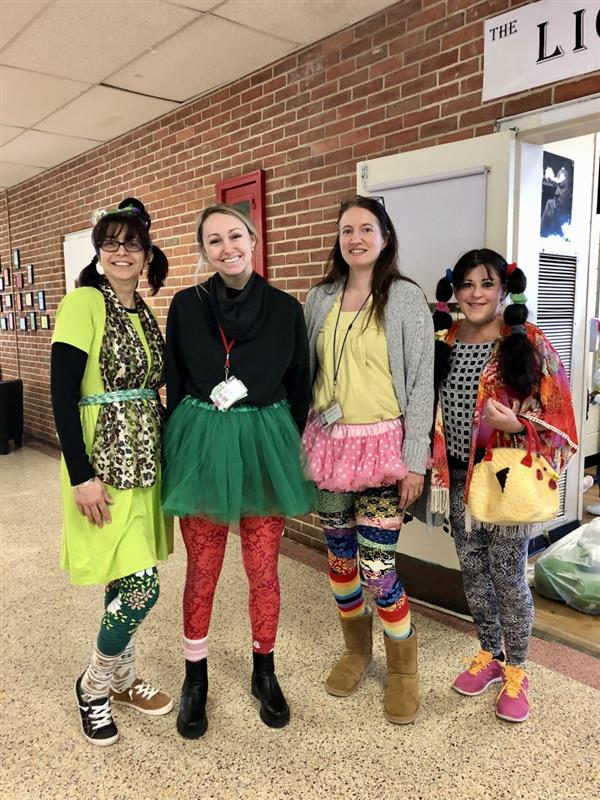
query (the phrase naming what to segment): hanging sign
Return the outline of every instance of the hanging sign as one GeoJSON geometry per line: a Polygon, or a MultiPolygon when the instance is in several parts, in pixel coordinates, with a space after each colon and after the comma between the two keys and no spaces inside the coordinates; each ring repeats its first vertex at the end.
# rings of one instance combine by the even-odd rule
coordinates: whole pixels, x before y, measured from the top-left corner
{"type": "MultiPolygon", "coordinates": [[[[600,69],[600,0],[541,0],[484,21],[484,73],[482,101],[488,100],[600,69]]],[[[597,86],[600,92],[600,75],[597,86]]]]}

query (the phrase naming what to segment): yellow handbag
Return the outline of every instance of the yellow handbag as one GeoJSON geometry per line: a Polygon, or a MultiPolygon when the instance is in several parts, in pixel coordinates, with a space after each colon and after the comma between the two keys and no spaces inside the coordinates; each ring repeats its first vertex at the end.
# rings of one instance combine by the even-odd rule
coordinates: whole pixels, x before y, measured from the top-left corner
{"type": "Polygon", "coordinates": [[[491,448],[496,435],[495,429],[488,439],[485,456],[482,461],[474,466],[468,496],[467,506],[473,518],[481,522],[502,525],[515,525],[553,520],[559,512],[558,474],[541,453],[540,441],[536,430],[527,419],[520,417],[527,434],[527,449],[502,447],[491,448]]]}

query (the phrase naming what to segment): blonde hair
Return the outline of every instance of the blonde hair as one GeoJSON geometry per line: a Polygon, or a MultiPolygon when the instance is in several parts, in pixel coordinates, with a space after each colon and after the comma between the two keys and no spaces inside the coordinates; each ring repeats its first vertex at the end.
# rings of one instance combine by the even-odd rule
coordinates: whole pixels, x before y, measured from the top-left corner
{"type": "Polygon", "coordinates": [[[209,217],[216,213],[226,214],[235,217],[241,221],[248,231],[250,235],[254,237],[257,243],[259,240],[258,231],[250,218],[236,207],[220,203],[208,207],[203,210],[198,220],[196,235],[196,239],[202,253],[203,252],[202,231],[203,225],[209,217]]]}

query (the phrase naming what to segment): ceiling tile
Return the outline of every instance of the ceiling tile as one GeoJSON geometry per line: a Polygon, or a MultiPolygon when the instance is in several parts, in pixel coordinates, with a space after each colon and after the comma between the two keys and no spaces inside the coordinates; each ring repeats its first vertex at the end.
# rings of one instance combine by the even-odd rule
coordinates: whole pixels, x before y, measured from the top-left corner
{"type": "Polygon", "coordinates": [[[0,48],[4,47],[9,41],[31,21],[42,8],[48,4],[48,0],[28,0],[28,2],[23,2],[23,0],[3,0],[0,3],[0,48]]]}
{"type": "Polygon", "coordinates": [[[5,125],[0,125],[0,146],[4,145],[13,139],[25,130],[22,128],[5,125]]]}
{"type": "Polygon", "coordinates": [[[106,141],[118,136],[177,107],[175,103],[134,94],[117,89],[101,86],[92,89],[46,119],[36,127],[40,130],[106,141]]]}
{"type": "Polygon", "coordinates": [[[257,28],[266,33],[306,44],[315,41],[369,16],[398,1],[396,0],[293,0],[293,2],[283,2],[279,0],[228,0],[213,13],[252,28],[257,28]]]}
{"type": "Polygon", "coordinates": [[[0,59],[2,63],[59,76],[73,78],[87,82],[97,83],[193,20],[199,18],[197,11],[157,0],[104,0],[100,2],[85,0],[58,0],[47,8],[2,52],[0,59]]]}
{"type": "Polygon", "coordinates": [[[223,4],[223,0],[169,0],[167,1],[177,5],[191,8],[203,12],[209,11],[223,4]]]}
{"type": "Polygon", "coordinates": [[[216,87],[234,80],[278,59],[295,48],[294,44],[271,38],[259,32],[246,29],[228,21],[206,15],[156,48],[154,53],[146,54],[106,81],[110,84],[162,97],[174,98],[183,101],[216,87]]]}
{"type": "Polygon", "coordinates": [[[3,124],[25,127],[33,126],[39,121],[88,89],[90,84],[26,71],[5,66],[0,66],[0,118],[3,124]]]}
{"type": "Polygon", "coordinates": [[[0,148],[0,159],[9,163],[49,168],[75,157],[88,150],[101,142],[39,131],[29,130],[0,148]]]}
{"type": "Polygon", "coordinates": [[[32,177],[43,171],[42,168],[0,162],[0,188],[8,188],[32,177]]]}

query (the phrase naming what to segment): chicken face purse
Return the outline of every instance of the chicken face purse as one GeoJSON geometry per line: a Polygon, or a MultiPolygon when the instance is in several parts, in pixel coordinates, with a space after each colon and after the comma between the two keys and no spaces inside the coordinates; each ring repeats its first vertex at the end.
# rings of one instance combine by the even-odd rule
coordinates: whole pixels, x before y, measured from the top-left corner
{"type": "Polygon", "coordinates": [[[502,525],[510,525],[543,522],[554,519],[559,511],[558,474],[541,453],[540,439],[535,428],[527,419],[520,417],[527,434],[527,449],[502,447],[491,448],[496,436],[495,429],[488,439],[485,456],[482,461],[474,466],[470,486],[467,505],[472,517],[481,522],[502,525]]]}

